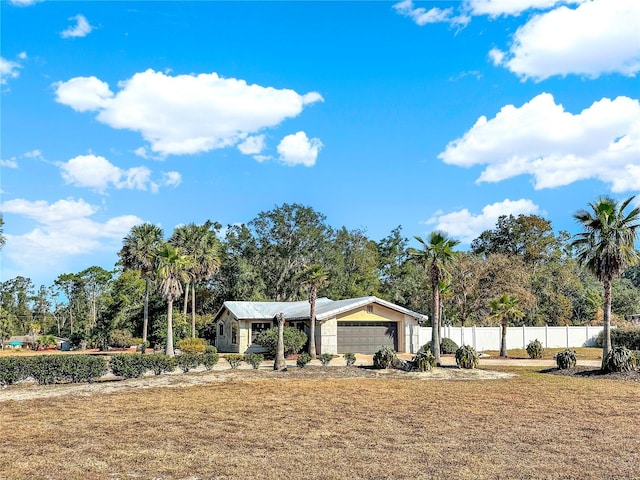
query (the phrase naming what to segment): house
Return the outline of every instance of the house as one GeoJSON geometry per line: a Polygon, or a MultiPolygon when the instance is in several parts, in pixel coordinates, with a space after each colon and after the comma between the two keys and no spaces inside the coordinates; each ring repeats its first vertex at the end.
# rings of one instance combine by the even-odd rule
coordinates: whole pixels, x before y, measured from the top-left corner
{"type": "MultiPolygon", "coordinates": [[[[349,352],[372,354],[385,345],[391,347],[398,352],[415,353],[419,347],[418,342],[418,323],[428,320],[426,316],[373,296],[363,297],[336,301],[326,298],[319,298],[316,302],[316,348],[318,353],[340,354],[349,352]]],[[[248,353],[265,351],[254,342],[259,333],[276,325],[275,318],[280,312],[284,315],[286,324],[304,331],[309,335],[310,329],[310,306],[308,300],[291,302],[270,302],[226,301],[214,317],[217,329],[216,346],[220,352],[248,353]]]]}
{"type": "MultiPolygon", "coordinates": [[[[16,349],[27,348],[33,349],[37,347],[38,340],[42,335],[23,335],[21,336],[14,336],[10,337],[7,341],[3,342],[3,346],[16,349]]],[[[60,350],[66,351],[70,350],[71,343],[69,339],[56,336],[56,348],[60,350]]]]}

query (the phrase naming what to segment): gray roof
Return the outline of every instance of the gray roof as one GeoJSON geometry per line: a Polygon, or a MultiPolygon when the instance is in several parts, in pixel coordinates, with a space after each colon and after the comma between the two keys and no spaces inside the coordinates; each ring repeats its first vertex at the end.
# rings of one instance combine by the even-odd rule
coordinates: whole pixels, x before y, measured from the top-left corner
{"type": "MultiPolygon", "coordinates": [[[[225,308],[231,312],[237,319],[257,319],[272,320],[278,313],[283,313],[286,319],[291,320],[309,319],[309,300],[291,302],[262,302],[240,301],[227,301],[216,315],[216,320],[225,308]]],[[[316,299],[316,320],[321,321],[334,317],[339,314],[374,303],[378,304],[410,316],[420,321],[427,320],[426,316],[373,296],[362,297],[335,301],[324,297],[316,299]]]]}

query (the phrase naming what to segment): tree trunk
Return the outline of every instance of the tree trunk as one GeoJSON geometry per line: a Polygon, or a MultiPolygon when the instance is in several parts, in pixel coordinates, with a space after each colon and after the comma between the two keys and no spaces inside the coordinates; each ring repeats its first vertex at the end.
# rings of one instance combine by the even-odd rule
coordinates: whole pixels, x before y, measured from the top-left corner
{"type": "Polygon", "coordinates": [[[165,353],[168,356],[173,357],[175,356],[173,342],[173,325],[172,318],[173,302],[173,298],[168,300],[167,325],[167,333],[165,353]]]}
{"type": "Polygon", "coordinates": [[[190,282],[187,282],[184,291],[183,310],[183,314],[186,321],[186,319],[188,302],[188,298],[189,292],[190,282]]]}
{"type": "Polygon", "coordinates": [[[507,357],[507,347],[506,343],[507,325],[507,321],[504,317],[501,323],[501,338],[500,357],[507,357]]]}
{"type": "Polygon", "coordinates": [[[196,338],[196,317],[195,310],[196,300],[195,285],[195,281],[192,285],[191,305],[192,327],[192,338],[196,338]]]}
{"type": "Polygon", "coordinates": [[[283,332],[285,319],[283,313],[279,313],[277,316],[278,330],[278,338],[276,358],[274,364],[274,370],[283,371],[287,370],[285,358],[284,353],[284,343],[283,332]]]}
{"type": "Polygon", "coordinates": [[[310,296],[310,328],[309,351],[310,358],[315,360],[317,356],[315,338],[315,326],[316,328],[315,310],[317,294],[317,285],[311,285],[310,296]]]}
{"type": "Polygon", "coordinates": [[[146,350],[147,337],[148,331],[148,313],[149,291],[149,279],[145,277],[145,291],[144,296],[143,319],[142,344],[141,350],[143,355],[146,350]]]}
{"type": "Polygon", "coordinates": [[[440,301],[439,294],[436,283],[432,291],[432,316],[433,314],[432,323],[432,340],[431,351],[435,358],[436,366],[441,367],[440,346],[441,341],[440,336],[440,317],[439,313],[440,307],[440,301]]]}
{"type": "Polygon", "coordinates": [[[612,293],[611,278],[605,278],[603,282],[604,290],[604,307],[603,318],[604,322],[603,337],[603,344],[602,363],[601,368],[605,369],[605,359],[611,349],[611,330],[610,326],[611,316],[611,297],[612,293]]]}

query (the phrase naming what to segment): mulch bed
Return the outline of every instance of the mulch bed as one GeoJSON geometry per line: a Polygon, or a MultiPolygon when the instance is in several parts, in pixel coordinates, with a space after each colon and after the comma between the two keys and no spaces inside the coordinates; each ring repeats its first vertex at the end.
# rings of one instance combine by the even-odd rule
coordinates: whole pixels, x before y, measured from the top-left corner
{"type": "Polygon", "coordinates": [[[640,382],[640,370],[635,370],[627,372],[604,372],[603,370],[591,367],[581,366],[577,366],[573,368],[561,370],[562,369],[555,368],[544,370],[540,373],[547,373],[562,376],[600,378],[613,380],[630,381],[640,382]]]}

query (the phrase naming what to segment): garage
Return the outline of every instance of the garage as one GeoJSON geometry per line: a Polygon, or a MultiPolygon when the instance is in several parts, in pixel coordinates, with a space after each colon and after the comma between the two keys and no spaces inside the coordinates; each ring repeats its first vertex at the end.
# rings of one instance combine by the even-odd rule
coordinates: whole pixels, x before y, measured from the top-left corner
{"type": "Polygon", "coordinates": [[[339,321],[337,325],[337,353],[345,353],[350,352],[355,353],[372,354],[379,350],[382,346],[388,346],[398,351],[398,326],[397,322],[352,321],[339,321]]]}

